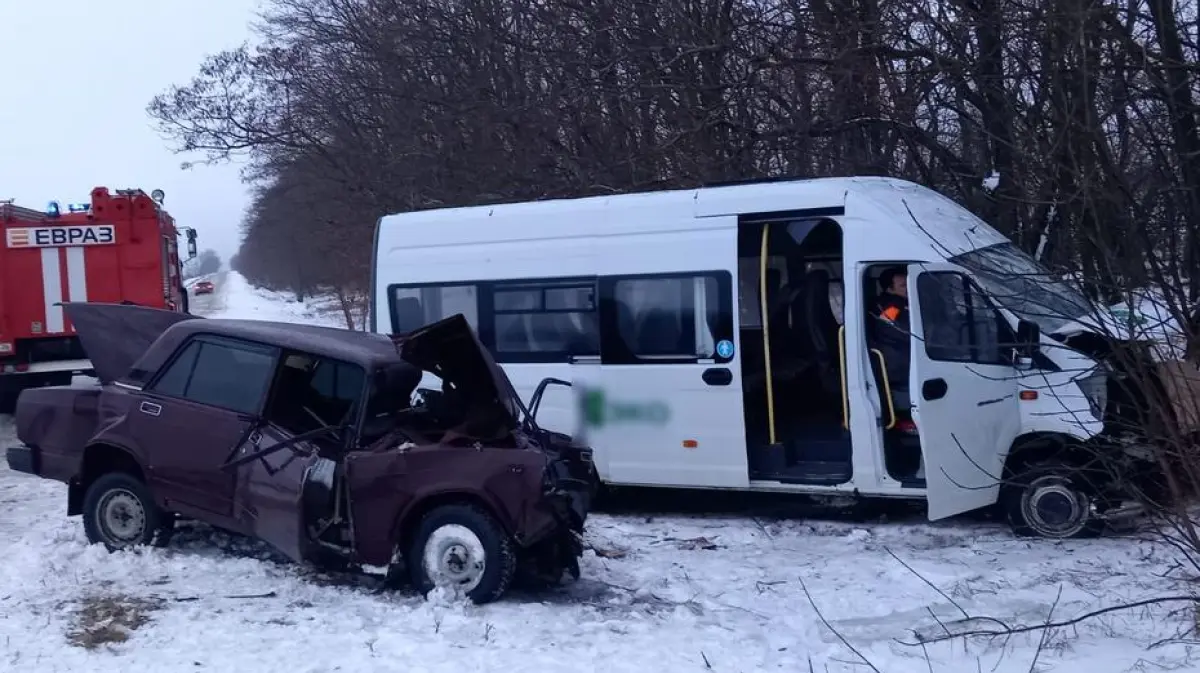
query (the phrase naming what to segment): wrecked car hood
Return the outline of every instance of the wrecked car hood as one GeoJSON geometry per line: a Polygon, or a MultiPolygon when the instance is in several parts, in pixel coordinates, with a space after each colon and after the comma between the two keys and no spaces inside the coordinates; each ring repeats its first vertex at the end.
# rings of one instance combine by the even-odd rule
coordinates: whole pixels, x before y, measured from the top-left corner
{"type": "Polygon", "coordinates": [[[499,404],[515,423],[519,417],[520,408],[513,396],[513,389],[507,375],[494,361],[462,314],[458,314],[407,333],[391,336],[401,357],[411,364],[425,371],[432,373],[472,398],[472,402],[482,406],[499,404]]]}
{"type": "Polygon", "coordinates": [[[200,317],[161,309],[129,304],[65,302],[62,306],[66,315],[73,325],[97,378],[106,383],[121,379],[169,327],[179,322],[200,317]]]}

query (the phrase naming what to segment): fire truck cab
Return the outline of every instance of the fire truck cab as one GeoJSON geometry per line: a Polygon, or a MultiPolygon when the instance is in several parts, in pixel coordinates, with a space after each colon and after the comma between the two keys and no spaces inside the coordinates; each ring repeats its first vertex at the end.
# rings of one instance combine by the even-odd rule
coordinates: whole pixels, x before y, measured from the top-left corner
{"type": "Polygon", "coordinates": [[[43,211],[17,206],[10,202],[0,202],[0,226],[5,244],[0,249],[0,412],[11,406],[22,389],[39,386],[69,384],[75,374],[91,375],[91,366],[60,303],[66,301],[123,302],[187,312],[188,295],[183,286],[177,236],[186,233],[188,260],[196,256],[195,229],[178,227],[162,205],[163,195],[160,189],[149,195],[139,189],[110,190],[99,186],[91,191],[89,203],[62,206],[54,201],[43,211]]]}

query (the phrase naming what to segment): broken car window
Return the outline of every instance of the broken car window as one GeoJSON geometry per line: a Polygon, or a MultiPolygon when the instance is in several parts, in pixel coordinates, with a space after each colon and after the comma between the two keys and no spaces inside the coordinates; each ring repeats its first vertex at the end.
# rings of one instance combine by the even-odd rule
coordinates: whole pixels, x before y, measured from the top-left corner
{"type": "Polygon", "coordinates": [[[363,426],[360,436],[362,445],[369,444],[393,429],[395,423],[402,413],[411,408],[412,395],[422,379],[422,371],[406,364],[397,364],[376,369],[373,375],[363,426]]]}
{"type": "Polygon", "coordinates": [[[275,365],[274,349],[236,341],[204,337],[192,340],[171,363],[163,374],[151,388],[152,392],[248,414],[257,413],[272,376],[275,365]]]}
{"type": "Polygon", "coordinates": [[[347,363],[298,353],[291,353],[285,358],[265,413],[266,419],[295,435],[352,421],[351,415],[361,397],[365,383],[365,373],[361,367],[347,363]]]}

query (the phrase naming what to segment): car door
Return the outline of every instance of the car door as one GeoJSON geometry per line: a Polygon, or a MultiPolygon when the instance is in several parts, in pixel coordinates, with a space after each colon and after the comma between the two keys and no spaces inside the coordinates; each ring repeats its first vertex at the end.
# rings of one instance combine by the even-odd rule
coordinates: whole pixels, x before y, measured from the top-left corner
{"type": "Polygon", "coordinates": [[[263,422],[230,464],[237,474],[236,510],[243,527],[294,560],[303,560],[308,546],[307,520],[303,500],[305,486],[311,478],[324,483],[332,498],[334,461],[321,455],[336,456],[352,438],[349,432],[330,429],[351,422],[365,393],[366,373],[360,366],[296,351],[288,351],[283,354],[263,411],[263,422]]]}
{"type": "Polygon", "coordinates": [[[161,493],[167,507],[187,515],[208,515],[201,518],[219,517],[218,525],[227,525],[233,517],[234,476],[220,468],[226,459],[246,441],[251,426],[258,414],[273,373],[276,356],[274,348],[210,335],[191,338],[136,397],[129,421],[133,427],[131,436],[140,437],[147,460],[148,477],[155,490],[161,493]]]}
{"type": "Polygon", "coordinates": [[[577,386],[586,441],[594,448],[602,478],[608,483],[677,486],[744,487],[749,483],[742,412],[740,364],[734,351],[732,275],[726,271],[702,271],[672,274],[609,276],[600,279],[601,364],[576,362],[572,382],[577,386]]]}
{"type": "Polygon", "coordinates": [[[323,462],[332,491],[332,462],[320,458],[315,445],[272,423],[267,423],[253,433],[248,444],[240,449],[234,463],[237,480],[236,506],[238,518],[247,532],[264,541],[295,561],[303,560],[307,536],[301,499],[305,482],[313,466],[323,462]]]}
{"type": "Polygon", "coordinates": [[[920,264],[910,266],[908,281],[912,338],[910,392],[922,447],[929,517],[932,521],[993,504],[997,500],[1005,455],[1021,430],[1016,370],[1002,347],[1008,327],[1002,317],[964,268],[948,264],[920,264]]]}

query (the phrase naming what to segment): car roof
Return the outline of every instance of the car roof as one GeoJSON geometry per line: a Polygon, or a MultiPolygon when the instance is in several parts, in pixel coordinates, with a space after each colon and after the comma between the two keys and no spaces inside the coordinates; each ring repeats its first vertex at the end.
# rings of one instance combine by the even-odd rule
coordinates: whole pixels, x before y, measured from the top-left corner
{"type": "Polygon", "coordinates": [[[209,318],[183,321],[170,327],[167,333],[174,332],[180,341],[194,335],[203,334],[246,340],[359,364],[369,369],[379,366],[403,362],[390,338],[383,334],[329,327],[272,321],[237,319],[209,318]]]}

